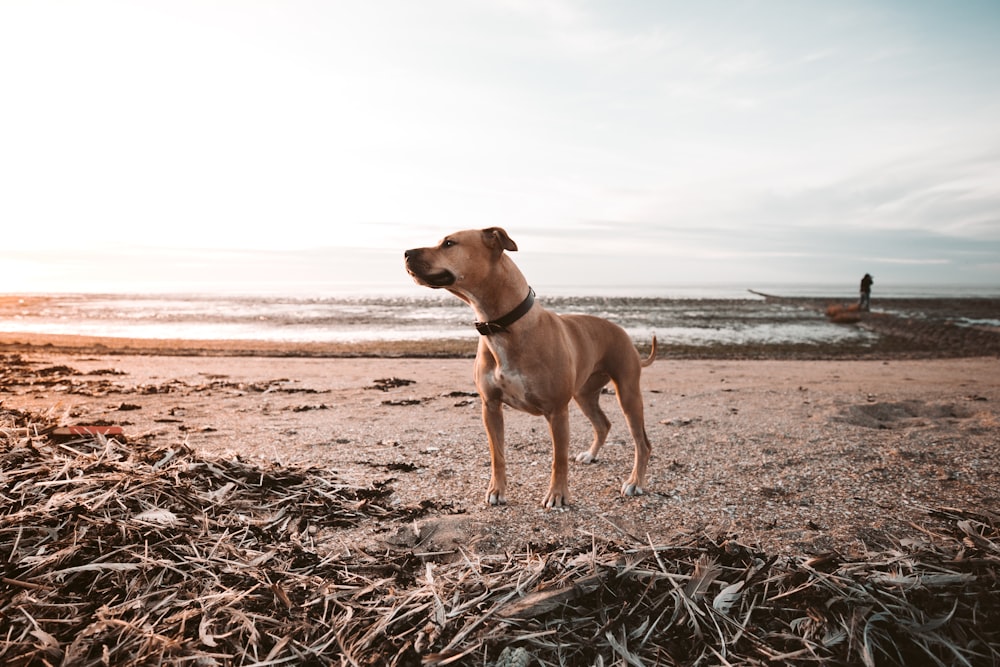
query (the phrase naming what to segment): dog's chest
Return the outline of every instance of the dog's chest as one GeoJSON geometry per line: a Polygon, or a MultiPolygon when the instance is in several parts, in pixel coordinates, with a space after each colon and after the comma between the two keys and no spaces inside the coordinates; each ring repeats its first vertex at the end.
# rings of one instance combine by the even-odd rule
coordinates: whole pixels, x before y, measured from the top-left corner
{"type": "Polygon", "coordinates": [[[481,379],[488,394],[498,395],[502,401],[513,408],[531,413],[537,412],[539,408],[537,399],[530,376],[515,368],[506,368],[499,365],[481,379]]]}

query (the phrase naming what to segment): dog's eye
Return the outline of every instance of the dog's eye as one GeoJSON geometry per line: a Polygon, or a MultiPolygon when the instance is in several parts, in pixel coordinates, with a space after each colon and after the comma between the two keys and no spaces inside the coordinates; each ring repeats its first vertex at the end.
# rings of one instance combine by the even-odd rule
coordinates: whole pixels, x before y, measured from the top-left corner
{"type": "Polygon", "coordinates": [[[454,241],[450,239],[446,239],[440,244],[444,248],[449,248],[454,246],[458,244],[454,241]]]}

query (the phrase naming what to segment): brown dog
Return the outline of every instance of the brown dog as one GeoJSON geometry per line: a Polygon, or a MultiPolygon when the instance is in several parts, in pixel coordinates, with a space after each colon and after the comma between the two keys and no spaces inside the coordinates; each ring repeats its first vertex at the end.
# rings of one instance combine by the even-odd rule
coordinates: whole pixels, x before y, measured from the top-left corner
{"type": "Polygon", "coordinates": [[[656,340],[654,335],[650,356],[642,362],[625,330],[607,320],[587,315],[557,315],[534,304],[534,294],[519,269],[504,251],[517,251],[517,246],[503,229],[496,227],[482,230],[467,230],[448,235],[437,246],[404,251],[406,269],[420,285],[448,290],[471,306],[480,320],[476,325],[480,334],[475,373],[491,455],[491,479],[486,500],[493,505],[506,503],[506,473],[503,404],[548,419],[553,445],[553,461],[549,488],[543,505],[558,508],[568,503],[569,402],[574,398],[593,425],[594,438],[589,450],[577,456],[578,462],[594,462],[611,426],[599,405],[601,389],[612,380],[635,445],[633,470],[621,489],[624,496],[642,495],[651,447],[645,430],[640,383],[641,368],[652,364],[656,354],[656,340]]]}

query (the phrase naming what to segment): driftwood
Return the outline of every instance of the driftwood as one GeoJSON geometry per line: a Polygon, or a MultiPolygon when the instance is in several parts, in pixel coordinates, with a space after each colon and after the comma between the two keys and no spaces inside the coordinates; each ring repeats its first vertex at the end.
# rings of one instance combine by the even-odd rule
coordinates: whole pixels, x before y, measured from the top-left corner
{"type": "Polygon", "coordinates": [[[7,665],[536,665],[859,664],[987,665],[1000,663],[1000,516],[987,509],[928,508],[924,539],[901,541],[891,550],[852,562],[834,554],[796,558],[770,556],[727,536],[695,535],[676,545],[587,541],[538,550],[525,546],[505,555],[415,553],[378,544],[345,544],[337,535],[350,527],[406,523],[438,507],[395,507],[388,482],[352,489],[325,470],[253,465],[245,461],[203,458],[187,448],[115,441],[100,435],[64,442],[50,439],[51,427],[26,414],[0,409],[0,663],[7,665]]]}

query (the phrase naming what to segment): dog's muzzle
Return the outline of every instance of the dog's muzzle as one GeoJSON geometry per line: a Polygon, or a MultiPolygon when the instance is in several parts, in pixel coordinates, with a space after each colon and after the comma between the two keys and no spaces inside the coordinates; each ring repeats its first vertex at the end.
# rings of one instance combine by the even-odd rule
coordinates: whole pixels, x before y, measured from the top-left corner
{"type": "Polygon", "coordinates": [[[407,272],[419,283],[432,288],[440,288],[452,285],[456,279],[454,274],[447,270],[433,272],[430,264],[422,259],[423,249],[413,249],[404,251],[404,261],[407,272]]]}

